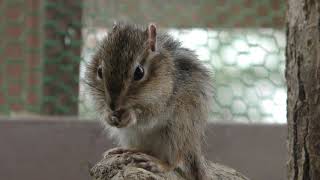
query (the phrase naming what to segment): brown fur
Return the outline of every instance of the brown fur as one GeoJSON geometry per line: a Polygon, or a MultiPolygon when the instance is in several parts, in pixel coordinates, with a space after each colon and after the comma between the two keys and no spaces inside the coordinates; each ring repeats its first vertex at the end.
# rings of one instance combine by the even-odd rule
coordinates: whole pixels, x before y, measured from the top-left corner
{"type": "Polygon", "coordinates": [[[167,165],[166,170],[171,170],[180,167],[192,179],[206,179],[205,169],[205,163],[203,159],[201,146],[204,135],[204,130],[208,117],[210,102],[212,98],[212,89],[210,73],[200,62],[192,51],[181,47],[180,43],[165,33],[157,33],[156,39],[151,43],[156,43],[155,50],[150,49],[150,39],[148,29],[129,24],[119,23],[113,29],[102,43],[87,68],[85,78],[101,119],[109,130],[110,134],[117,139],[121,146],[140,150],[154,156],[167,165]],[[133,80],[134,71],[137,64],[144,66],[145,74],[142,80],[138,81],[133,80]],[[115,124],[111,119],[113,112],[122,112],[115,124]],[[100,65],[103,69],[103,79],[98,79],[97,70],[100,65]]]}

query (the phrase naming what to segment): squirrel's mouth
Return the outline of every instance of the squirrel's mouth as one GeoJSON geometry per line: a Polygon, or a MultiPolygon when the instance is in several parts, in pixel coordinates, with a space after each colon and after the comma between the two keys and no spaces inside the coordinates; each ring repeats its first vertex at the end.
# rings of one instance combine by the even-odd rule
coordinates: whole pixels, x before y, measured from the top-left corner
{"type": "Polygon", "coordinates": [[[116,110],[109,114],[106,120],[109,125],[112,126],[119,128],[129,127],[130,126],[135,124],[137,120],[137,119],[135,111],[131,108],[123,108],[116,110]]]}

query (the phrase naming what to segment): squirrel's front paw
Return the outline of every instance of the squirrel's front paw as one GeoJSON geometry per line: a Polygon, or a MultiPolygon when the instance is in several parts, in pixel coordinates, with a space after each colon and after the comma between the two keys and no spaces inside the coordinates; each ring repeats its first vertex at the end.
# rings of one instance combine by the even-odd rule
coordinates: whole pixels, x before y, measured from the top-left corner
{"type": "Polygon", "coordinates": [[[142,168],[148,171],[155,173],[161,173],[165,171],[165,165],[159,160],[154,157],[151,156],[143,153],[136,153],[129,156],[132,158],[133,162],[134,163],[136,167],[142,168]]]}
{"type": "Polygon", "coordinates": [[[114,126],[118,128],[126,127],[130,125],[135,123],[136,121],[136,117],[135,112],[131,109],[127,109],[123,108],[113,112],[107,120],[108,124],[112,126],[114,126]]]}
{"type": "Polygon", "coordinates": [[[109,150],[103,153],[103,157],[105,158],[110,155],[119,154],[127,153],[129,152],[134,153],[138,151],[134,149],[123,148],[121,147],[117,147],[115,148],[109,149],[109,150]]]}

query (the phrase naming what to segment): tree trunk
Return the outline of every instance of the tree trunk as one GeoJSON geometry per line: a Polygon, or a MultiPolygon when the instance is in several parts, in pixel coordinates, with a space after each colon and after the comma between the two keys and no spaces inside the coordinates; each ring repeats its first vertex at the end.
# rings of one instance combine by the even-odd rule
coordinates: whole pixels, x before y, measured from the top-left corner
{"type": "Polygon", "coordinates": [[[288,133],[289,162],[288,160],[288,179],[299,180],[320,180],[320,0],[288,0],[287,23],[287,38],[286,61],[286,75],[288,92],[287,109],[288,133]]]}

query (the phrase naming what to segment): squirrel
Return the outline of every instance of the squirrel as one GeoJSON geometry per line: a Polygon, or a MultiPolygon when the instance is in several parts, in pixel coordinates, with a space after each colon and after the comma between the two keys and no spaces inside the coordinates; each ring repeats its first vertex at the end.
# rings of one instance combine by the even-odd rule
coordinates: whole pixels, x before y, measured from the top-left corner
{"type": "Polygon", "coordinates": [[[211,101],[213,97],[213,90],[211,72],[202,64],[193,51],[182,47],[181,43],[164,32],[157,32],[156,24],[150,24],[145,27],[122,22],[117,22],[101,44],[86,67],[85,78],[90,93],[95,103],[98,115],[107,128],[111,136],[119,142],[120,147],[109,150],[105,155],[116,154],[127,152],[138,152],[132,155],[138,166],[152,172],[165,172],[179,170],[187,179],[198,180],[204,180],[208,179],[206,172],[206,161],[203,156],[201,146],[203,142],[205,129],[210,110],[211,101]]]}

